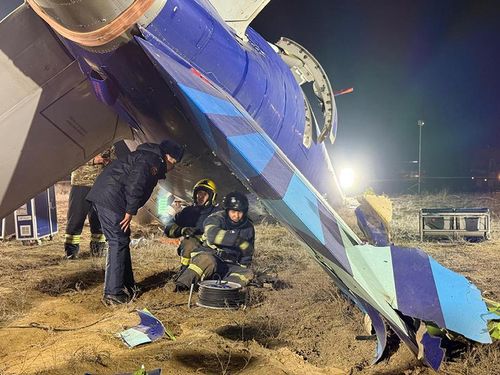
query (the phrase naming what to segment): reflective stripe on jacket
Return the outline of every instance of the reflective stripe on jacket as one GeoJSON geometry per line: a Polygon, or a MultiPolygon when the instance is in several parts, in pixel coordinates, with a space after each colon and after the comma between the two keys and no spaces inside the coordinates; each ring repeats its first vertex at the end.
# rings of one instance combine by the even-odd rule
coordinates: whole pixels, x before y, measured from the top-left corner
{"type": "Polygon", "coordinates": [[[209,216],[204,223],[204,245],[213,249],[227,253],[221,258],[234,259],[238,263],[245,265],[250,264],[253,258],[255,237],[255,230],[252,221],[246,217],[240,222],[235,224],[230,220],[225,211],[220,211],[209,216]]]}

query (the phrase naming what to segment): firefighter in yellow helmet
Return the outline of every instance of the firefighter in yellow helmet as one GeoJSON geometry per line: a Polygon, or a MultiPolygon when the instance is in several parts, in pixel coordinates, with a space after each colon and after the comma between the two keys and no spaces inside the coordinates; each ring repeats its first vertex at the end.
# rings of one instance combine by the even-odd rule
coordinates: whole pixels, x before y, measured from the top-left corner
{"type": "Polygon", "coordinates": [[[193,204],[184,208],[184,209],[175,215],[172,222],[166,225],[164,232],[167,237],[172,238],[184,237],[177,250],[178,254],[181,258],[181,270],[179,274],[189,266],[191,256],[191,252],[202,244],[203,224],[206,218],[213,213],[219,211],[220,209],[216,202],[217,194],[217,188],[215,183],[212,179],[204,178],[196,183],[193,188],[193,204]]]}

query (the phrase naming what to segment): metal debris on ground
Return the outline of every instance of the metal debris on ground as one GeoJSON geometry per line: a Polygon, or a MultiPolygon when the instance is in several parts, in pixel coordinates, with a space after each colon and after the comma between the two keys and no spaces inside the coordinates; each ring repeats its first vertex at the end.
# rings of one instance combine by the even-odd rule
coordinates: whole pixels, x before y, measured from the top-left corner
{"type": "Polygon", "coordinates": [[[140,318],[140,324],[123,331],[117,335],[124,341],[126,345],[132,348],[142,344],[153,342],[161,338],[167,333],[170,339],[175,340],[175,336],[170,331],[166,330],[161,321],[157,319],[154,315],[146,309],[141,310],[136,310],[140,318]]]}
{"type": "Polygon", "coordinates": [[[367,192],[359,199],[360,205],[355,210],[358,226],[364,234],[370,244],[377,246],[387,246],[391,244],[390,233],[390,224],[392,220],[392,203],[388,197],[376,195],[371,192],[367,192]]]}
{"type": "Polygon", "coordinates": [[[130,247],[134,248],[138,248],[143,247],[148,245],[149,241],[144,237],[139,237],[141,238],[137,238],[131,239],[130,243],[130,247]]]}

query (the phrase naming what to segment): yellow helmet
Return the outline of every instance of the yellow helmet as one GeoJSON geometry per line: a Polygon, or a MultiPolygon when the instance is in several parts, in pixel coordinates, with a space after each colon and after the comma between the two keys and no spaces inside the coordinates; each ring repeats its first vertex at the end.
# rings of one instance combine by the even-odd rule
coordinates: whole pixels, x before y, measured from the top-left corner
{"type": "Polygon", "coordinates": [[[215,183],[213,180],[206,178],[200,180],[194,185],[193,190],[193,201],[196,202],[196,195],[199,190],[203,190],[209,194],[209,198],[206,204],[210,204],[215,205],[216,201],[217,193],[217,188],[215,183]]]}

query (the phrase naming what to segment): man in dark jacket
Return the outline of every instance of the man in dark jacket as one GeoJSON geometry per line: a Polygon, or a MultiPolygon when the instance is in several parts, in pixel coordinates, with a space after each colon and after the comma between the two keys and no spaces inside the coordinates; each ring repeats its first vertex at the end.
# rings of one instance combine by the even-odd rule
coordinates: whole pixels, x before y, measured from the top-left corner
{"type": "Polygon", "coordinates": [[[216,204],[217,190],[216,185],[213,180],[205,178],[197,182],[193,188],[193,204],[184,208],[181,212],[177,213],[172,221],[166,225],[164,232],[167,237],[174,238],[184,237],[177,250],[178,254],[181,258],[181,268],[179,274],[189,266],[192,251],[196,248],[202,245],[202,236],[204,231],[203,224],[209,215],[219,210],[219,206],[216,204]]]}
{"type": "Polygon", "coordinates": [[[243,286],[247,285],[253,277],[253,272],[250,267],[254,252],[255,232],[252,221],[248,217],[248,201],[245,195],[239,192],[232,192],[225,197],[223,203],[224,211],[217,212],[209,216],[204,223],[204,245],[193,252],[189,266],[179,277],[176,282],[176,290],[180,291],[188,289],[192,283],[196,283],[201,280],[212,278],[217,273],[223,280],[235,282],[243,286]]]}
{"type": "Polygon", "coordinates": [[[129,302],[131,298],[135,284],[133,275],[129,245],[130,241],[130,222],[139,209],[146,203],[158,181],[166,178],[166,173],[173,168],[175,164],[181,160],[184,151],[182,147],[171,141],[165,139],[161,144],[147,143],[141,145],[124,159],[118,159],[109,164],[96,180],[86,199],[92,203],[96,210],[109,246],[105,276],[104,295],[103,302],[109,305],[129,302]]]}

